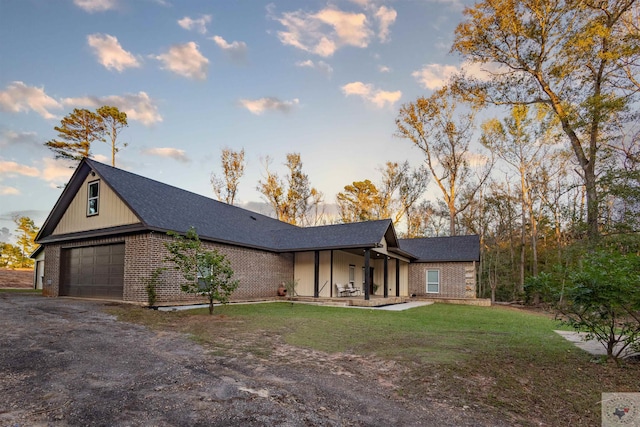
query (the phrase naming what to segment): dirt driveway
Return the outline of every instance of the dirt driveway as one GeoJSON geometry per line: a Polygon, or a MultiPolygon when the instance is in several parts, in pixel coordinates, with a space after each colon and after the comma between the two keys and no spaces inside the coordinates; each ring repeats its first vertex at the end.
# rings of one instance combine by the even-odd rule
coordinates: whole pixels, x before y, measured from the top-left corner
{"type": "Polygon", "coordinates": [[[375,373],[349,372],[343,368],[327,369],[315,363],[286,366],[277,363],[214,355],[182,334],[152,331],[144,327],[118,321],[101,310],[106,303],[0,293],[0,426],[68,425],[81,426],[147,425],[160,426],[259,426],[352,425],[393,426],[497,425],[501,423],[453,406],[424,402],[410,402],[397,396],[392,389],[380,382],[375,373]]]}

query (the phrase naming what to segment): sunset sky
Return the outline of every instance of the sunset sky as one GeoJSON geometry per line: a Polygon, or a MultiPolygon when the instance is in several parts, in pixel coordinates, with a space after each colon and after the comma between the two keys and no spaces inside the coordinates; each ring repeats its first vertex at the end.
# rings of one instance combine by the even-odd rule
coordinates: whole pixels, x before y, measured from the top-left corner
{"type": "MultiPolygon", "coordinates": [[[[129,146],[117,155],[117,167],[213,198],[209,178],[212,171],[219,172],[221,148],[246,149],[247,166],[238,193],[239,205],[262,201],[256,187],[263,171],[261,159],[268,155],[273,159],[272,170],[284,172],[285,153],[299,152],[312,185],[324,193],[327,203],[334,203],[336,193],[355,180],[378,180],[383,162],[408,160],[414,165],[420,164],[423,155],[407,141],[393,137],[399,106],[431,92],[461,66],[459,57],[449,53],[456,25],[461,21],[463,8],[472,2],[438,0],[386,1],[366,0],[308,1],[46,0],[0,1],[0,228],[16,229],[11,219],[14,215],[28,215],[41,225],[73,171],[63,161],[56,161],[43,143],[57,136],[54,127],[75,108],[94,108],[113,104],[128,114],[129,126],[119,138],[129,146]]],[[[111,163],[108,144],[96,143],[92,148],[95,160],[111,163]]]]}

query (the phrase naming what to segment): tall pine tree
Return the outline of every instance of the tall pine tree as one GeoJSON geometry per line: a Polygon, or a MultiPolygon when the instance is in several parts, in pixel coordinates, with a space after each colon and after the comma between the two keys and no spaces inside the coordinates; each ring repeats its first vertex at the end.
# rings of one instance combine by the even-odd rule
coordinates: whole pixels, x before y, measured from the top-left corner
{"type": "Polygon", "coordinates": [[[60,125],[54,128],[58,133],[58,139],[52,139],[44,144],[53,151],[56,159],[65,159],[79,161],[83,158],[91,156],[91,144],[95,141],[104,141],[105,126],[103,118],[97,114],[85,109],[75,109],[72,113],[63,118],[60,125]]]}

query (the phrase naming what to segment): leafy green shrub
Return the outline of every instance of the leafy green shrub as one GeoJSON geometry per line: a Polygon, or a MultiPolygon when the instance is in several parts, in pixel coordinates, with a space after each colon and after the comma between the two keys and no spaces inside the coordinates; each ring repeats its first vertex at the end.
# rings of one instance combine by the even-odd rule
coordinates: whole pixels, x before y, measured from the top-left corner
{"type": "Polygon", "coordinates": [[[147,293],[148,301],[148,306],[154,306],[157,299],[157,285],[161,283],[160,276],[166,268],[158,267],[151,273],[151,277],[142,279],[145,285],[145,289],[147,293]]]}
{"type": "Polygon", "coordinates": [[[606,349],[608,358],[617,360],[627,349],[637,347],[640,339],[640,257],[636,254],[622,254],[615,252],[598,250],[588,254],[582,260],[569,274],[569,279],[564,300],[556,305],[562,322],[578,330],[587,332],[587,339],[597,339],[606,349]]]}

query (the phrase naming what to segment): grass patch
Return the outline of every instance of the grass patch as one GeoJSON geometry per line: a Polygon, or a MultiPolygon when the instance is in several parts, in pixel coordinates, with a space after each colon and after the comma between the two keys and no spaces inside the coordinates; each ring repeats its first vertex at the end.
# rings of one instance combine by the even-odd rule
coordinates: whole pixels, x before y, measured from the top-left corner
{"type": "Polygon", "coordinates": [[[135,307],[114,307],[109,310],[124,320],[142,323],[151,327],[188,333],[198,342],[208,345],[216,355],[249,354],[253,357],[268,358],[274,346],[282,342],[302,349],[310,349],[328,353],[346,353],[396,362],[406,372],[396,385],[398,394],[414,400],[426,399],[445,400],[495,413],[501,420],[523,425],[544,423],[554,425],[600,425],[600,392],[637,392],[640,381],[640,365],[631,363],[620,366],[593,363],[593,357],[577,348],[552,331],[561,327],[557,322],[544,315],[499,307],[482,307],[436,304],[400,312],[281,303],[217,306],[213,316],[209,316],[206,309],[177,312],[158,312],[135,307]]]}
{"type": "Polygon", "coordinates": [[[39,295],[43,294],[41,289],[21,288],[0,288],[0,293],[15,293],[30,294],[39,295]]]}

